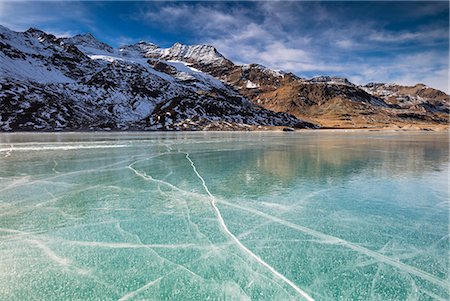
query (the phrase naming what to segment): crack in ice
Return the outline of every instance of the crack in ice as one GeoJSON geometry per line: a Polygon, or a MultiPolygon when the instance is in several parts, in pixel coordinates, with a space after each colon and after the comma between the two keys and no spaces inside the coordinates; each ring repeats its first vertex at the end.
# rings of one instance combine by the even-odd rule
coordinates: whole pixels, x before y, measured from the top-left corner
{"type": "MultiPolygon", "coordinates": [[[[15,188],[31,185],[38,183],[60,183],[53,180],[57,179],[75,175],[96,172],[103,172],[119,170],[125,167],[120,165],[130,162],[130,158],[125,159],[111,164],[105,165],[100,168],[93,168],[85,169],[69,172],[59,173],[51,176],[43,178],[31,180],[29,175],[24,176],[16,180],[12,183],[5,187],[0,190],[2,192],[15,188]],[[120,166],[116,168],[109,168],[111,167],[115,167],[120,166]]],[[[133,164],[140,161],[152,159],[166,154],[168,153],[162,153],[157,155],[149,157],[145,155],[139,155],[133,156],[131,160],[144,157],[146,159],[140,160],[136,160],[133,164]]],[[[68,183],[61,182],[61,183],[68,184],[68,183]]]]}
{"type": "Polygon", "coordinates": [[[58,256],[54,251],[41,241],[40,240],[32,239],[28,239],[24,241],[26,241],[35,245],[46,255],[47,255],[49,259],[50,259],[59,265],[69,269],[72,269],[78,273],[82,275],[87,275],[88,271],[73,265],[69,259],[58,256]]]}
{"type": "Polygon", "coordinates": [[[136,290],[128,293],[119,299],[117,300],[120,301],[124,301],[129,299],[133,297],[142,291],[156,284],[160,281],[161,281],[164,276],[162,276],[150,282],[136,290]]]}
{"type": "MultiPolygon", "coordinates": [[[[17,147],[13,149],[16,151],[37,151],[46,150],[44,151],[53,150],[68,150],[89,149],[93,149],[114,148],[119,148],[130,147],[130,145],[120,144],[114,144],[110,145],[77,145],[69,146],[45,146],[39,147],[31,146],[27,146],[17,147]]],[[[0,148],[0,152],[6,152],[7,154],[11,152],[12,151],[12,147],[10,148],[0,148]]]]}
{"type": "MultiPolygon", "coordinates": [[[[149,282],[143,286],[139,288],[128,293],[119,299],[118,300],[118,301],[122,301],[127,300],[133,297],[148,288],[156,284],[160,281],[165,277],[181,269],[188,270],[192,275],[202,278],[200,279],[204,279],[187,268],[181,265],[174,263],[177,267],[169,271],[158,278],[149,282]]],[[[189,263],[189,264],[193,264],[203,260],[208,257],[211,252],[211,250],[203,255],[199,258],[190,262],[189,263]]],[[[170,261],[160,256],[158,256],[165,260],[170,261]]]]}
{"type": "Polygon", "coordinates": [[[329,243],[337,244],[350,249],[359,253],[373,258],[383,263],[390,265],[406,272],[412,274],[428,281],[443,288],[448,291],[449,289],[449,283],[415,267],[405,264],[398,260],[393,259],[387,256],[350,242],[337,237],[320,232],[276,217],[265,213],[255,209],[238,205],[222,200],[219,201],[226,205],[250,212],[254,214],[286,226],[293,229],[321,239],[329,243]]]}
{"type": "MultiPolygon", "coordinates": [[[[183,216],[185,220],[186,226],[190,236],[194,238],[194,236],[199,239],[206,239],[213,246],[213,242],[201,231],[199,227],[196,223],[192,221],[190,214],[190,208],[188,203],[185,198],[175,198],[175,199],[180,201],[180,203],[182,203],[186,209],[186,211],[183,211],[183,216]],[[197,232],[193,234],[192,232],[197,232]]],[[[160,184],[158,184],[157,187],[158,191],[161,195],[168,196],[168,194],[164,192],[160,189],[160,184]]]]}
{"type": "Polygon", "coordinates": [[[194,172],[200,180],[205,190],[210,198],[210,203],[221,226],[224,232],[231,240],[235,242],[238,247],[239,247],[258,262],[269,270],[270,272],[290,286],[304,298],[310,301],[314,300],[314,299],[283,275],[276,270],[244,245],[241,242],[228,228],[224,220],[220,211],[215,203],[216,199],[207,186],[205,181],[203,177],[198,172],[194,163],[190,158],[188,153],[185,153],[185,158],[189,161],[194,172]]]}
{"type": "MultiPolygon", "coordinates": [[[[218,220],[224,231],[237,245],[259,263],[268,269],[273,274],[280,279],[286,283],[307,300],[315,300],[311,297],[283,275],[281,274],[246,247],[231,233],[226,225],[220,212],[215,205],[215,197],[211,193],[206,185],[205,181],[198,172],[193,162],[187,153],[184,153],[188,161],[190,161],[192,167],[197,176],[201,180],[204,187],[207,193],[210,198],[210,202],[218,220]]],[[[134,172],[138,176],[142,178],[147,181],[150,181],[168,186],[174,190],[187,194],[202,198],[203,195],[196,193],[190,192],[182,189],[168,182],[162,180],[156,179],[149,175],[136,169],[133,166],[139,161],[135,161],[127,167],[134,172]]]]}
{"type": "Polygon", "coordinates": [[[424,289],[420,290],[425,294],[436,300],[441,301],[448,301],[448,299],[444,298],[443,298],[440,296],[439,296],[432,292],[427,290],[422,290],[424,289]]]}
{"type": "Polygon", "coordinates": [[[144,248],[169,249],[175,249],[196,248],[207,248],[210,246],[199,246],[195,244],[191,243],[181,244],[146,244],[138,243],[116,242],[87,241],[67,240],[59,239],[55,239],[55,241],[68,244],[80,246],[91,247],[99,247],[117,249],[127,249],[125,248],[134,249],[144,248]]]}
{"type": "Polygon", "coordinates": [[[55,160],[53,160],[54,164],[54,167],[53,165],[52,171],[56,174],[60,173],[56,170],[56,168],[58,164],[59,163],[55,160]]]}
{"type": "Polygon", "coordinates": [[[14,147],[12,143],[11,146],[9,150],[7,150],[5,155],[4,158],[6,158],[10,156],[13,150],[13,146],[14,147]]]}

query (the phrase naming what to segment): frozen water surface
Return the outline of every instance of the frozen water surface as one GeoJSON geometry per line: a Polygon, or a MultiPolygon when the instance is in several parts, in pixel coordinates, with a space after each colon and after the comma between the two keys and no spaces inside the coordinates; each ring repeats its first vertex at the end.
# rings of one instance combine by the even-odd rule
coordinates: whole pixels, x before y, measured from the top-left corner
{"type": "Polygon", "coordinates": [[[65,299],[108,300],[449,300],[449,252],[448,133],[384,133],[380,132],[350,133],[320,132],[285,133],[100,133],[0,134],[0,300],[61,300],[65,299]]]}

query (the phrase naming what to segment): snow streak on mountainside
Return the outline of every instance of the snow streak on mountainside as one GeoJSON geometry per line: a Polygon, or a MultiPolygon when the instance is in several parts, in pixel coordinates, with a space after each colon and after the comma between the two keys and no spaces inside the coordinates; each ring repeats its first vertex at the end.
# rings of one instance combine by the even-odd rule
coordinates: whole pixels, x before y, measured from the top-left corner
{"type": "Polygon", "coordinates": [[[226,59],[209,46],[185,46],[177,43],[170,49],[160,49],[155,45],[143,42],[117,49],[99,41],[90,34],[78,35],[71,38],[59,38],[36,29],[30,29],[23,33],[15,32],[0,26],[0,130],[120,129],[197,129],[208,128],[221,129],[246,128],[250,125],[307,126],[313,126],[285,113],[277,113],[258,107],[234,90],[217,79],[192,67],[187,62],[176,59],[191,57],[206,64],[218,64],[226,59]]]}
{"type": "Polygon", "coordinates": [[[276,71],[257,64],[243,65],[236,65],[229,61],[221,65],[205,65],[200,62],[194,63],[195,67],[211,74],[232,86],[243,95],[258,105],[270,110],[292,114],[301,119],[308,120],[324,127],[339,128],[405,128],[428,129],[443,129],[448,127],[449,115],[449,96],[441,91],[419,84],[413,87],[405,87],[397,85],[377,84],[369,84],[365,86],[359,86],[352,83],[345,78],[329,76],[321,76],[310,79],[302,78],[291,73],[276,71]]]}
{"type": "Polygon", "coordinates": [[[414,86],[403,86],[394,84],[374,83],[370,83],[362,87],[367,92],[382,98],[388,103],[404,109],[414,109],[425,112],[436,112],[449,113],[449,105],[448,101],[449,99],[448,95],[441,91],[428,87],[423,84],[417,84],[414,86]]]}
{"type": "Polygon", "coordinates": [[[23,33],[15,32],[0,26],[0,130],[6,131],[10,130],[127,129],[248,129],[257,126],[280,126],[313,127],[317,125],[336,128],[401,127],[414,125],[420,128],[448,125],[449,112],[448,94],[422,85],[412,87],[384,84],[369,84],[360,87],[343,78],[326,76],[305,79],[291,73],[273,70],[257,64],[237,65],[220,54],[212,45],[184,45],[177,43],[169,48],[161,48],[154,44],[143,41],[116,49],[98,40],[90,33],[67,38],[59,38],[36,29],[30,29],[23,33]]]}

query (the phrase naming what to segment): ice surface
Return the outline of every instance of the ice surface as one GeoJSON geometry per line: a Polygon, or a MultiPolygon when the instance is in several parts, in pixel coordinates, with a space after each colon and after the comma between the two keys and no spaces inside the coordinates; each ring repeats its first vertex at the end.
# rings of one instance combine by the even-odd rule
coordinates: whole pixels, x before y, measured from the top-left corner
{"type": "Polygon", "coordinates": [[[435,133],[313,133],[94,133],[0,134],[0,300],[59,300],[63,299],[104,300],[374,300],[449,300],[448,134],[435,133]]]}

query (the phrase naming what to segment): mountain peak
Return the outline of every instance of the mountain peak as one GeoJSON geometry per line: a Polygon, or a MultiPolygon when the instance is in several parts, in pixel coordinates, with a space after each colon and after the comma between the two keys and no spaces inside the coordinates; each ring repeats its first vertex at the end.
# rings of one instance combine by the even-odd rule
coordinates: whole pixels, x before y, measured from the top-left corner
{"type": "Polygon", "coordinates": [[[318,77],[314,77],[309,80],[310,82],[321,83],[326,83],[342,85],[348,85],[353,86],[354,84],[350,82],[347,78],[332,76],[316,76],[318,77]]]}
{"type": "Polygon", "coordinates": [[[179,43],[175,43],[173,46],[165,50],[164,57],[175,59],[185,60],[189,61],[189,60],[205,64],[221,64],[228,60],[220,53],[219,53],[215,47],[211,45],[186,45],[179,43]]]}
{"type": "Polygon", "coordinates": [[[95,38],[95,37],[92,33],[88,32],[83,34],[78,34],[72,37],[73,38],[75,38],[79,40],[86,41],[93,41],[100,42],[99,40],[95,38]]]}
{"type": "Polygon", "coordinates": [[[45,32],[41,30],[34,27],[30,27],[27,31],[26,29],[26,32],[31,33],[36,32],[43,33],[45,32]]]}
{"type": "Polygon", "coordinates": [[[24,32],[28,34],[29,34],[29,35],[38,37],[39,36],[47,34],[45,32],[41,30],[36,28],[30,27],[29,29],[24,32]]]}
{"type": "Polygon", "coordinates": [[[218,55],[222,56],[217,50],[214,46],[207,44],[199,44],[189,45],[183,44],[179,42],[175,42],[170,49],[181,49],[186,50],[201,49],[216,53],[218,55]]]}
{"type": "Polygon", "coordinates": [[[131,57],[138,55],[139,56],[145,56],[149,54],[149,53],[153,53],[154,51],[159,49],[159,46],[155,44],[145,41],[142,40],[134,44],[122,46],[119,49],[120,54],[124,56],[131,57]]]}
{"type": "Polygon", "coordinates": [[[93,36],[90,32],[83,34],[78,34],[70,38],[63,38],[63,41],[68,44],[71,44],[79,48],[84,52],[89,54],[93,54],[99,52],[97,51],[112,53],[114,52],[113,48],[109,45],[100,41],[93,36]]]}
{"type": "Polygon", "coordinates": [[[97,40],[93,34],[89,32],[87,32],[83,34],[79,34],[75,36],[79,36],[82,37],[86,39],[97,40]]]}
{"type": "Polygon", "coordinates": [[[417,83],[415,86],[415,87],[420,88],[428,88],[428,86],[423,83],[417,83]]]}
{"type": "Polygon", "coordinates": [[[251,63],[253,64],[247,64],[241,65],[242,70],[247,74],[253,70],[258,70],[256,71],[261,72],[264,74],[268,74],[266,75],[272,76],[277,78],[282,77],[286,74],[288,74],[286,72],[279,70],[274,70],[267,67],[263,65],[255,63],[251,63]]]}
{"type": "Polygon", "coordinates": [[[138,44],[136,45],[142,45],[151,46],[158,47],[156,44],[142,40],[141,40],[134,45],[138,44]]]}

